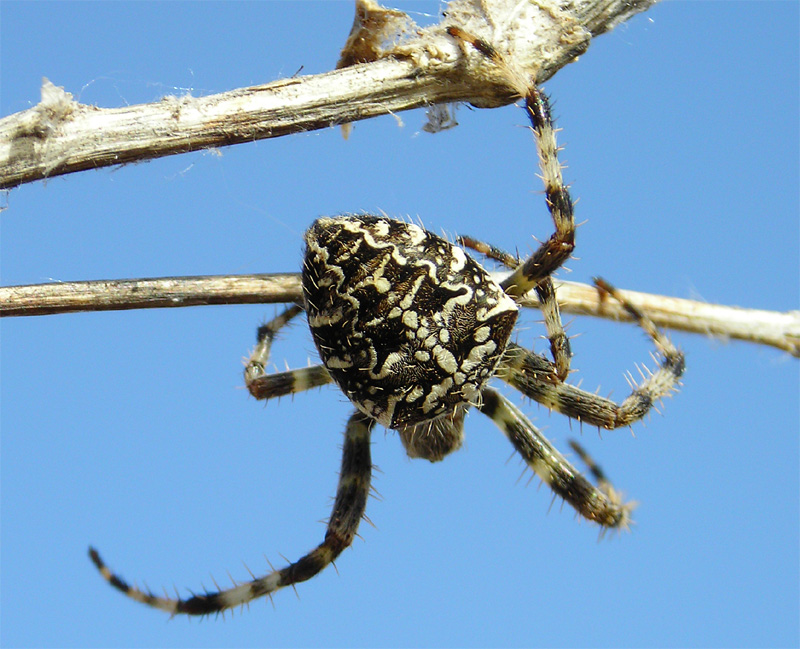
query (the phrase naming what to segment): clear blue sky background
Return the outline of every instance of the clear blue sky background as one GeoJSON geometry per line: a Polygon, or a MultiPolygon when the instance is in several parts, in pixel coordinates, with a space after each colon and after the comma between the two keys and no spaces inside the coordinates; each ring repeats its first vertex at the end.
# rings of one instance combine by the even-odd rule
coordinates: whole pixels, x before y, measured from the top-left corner
{"type": "MultiPolygon", "coordinates": [[[[798,646],[798,361],[772,349],[675,333],[689,363],[683,390],[632,433],[583,431],[582,439],[621,488],[640,503],[633,533],[597,541],[597,528],[578,521],[526,477],[501,432],[477,413],[468,418],[466,448],[437,465],[407,460],[394,433],[376,432],[373,448],[379,499],[371,499],[360,539],[322,576],[225,620],[174,620],[125,599],[100,580],[85,555],[90,542],[129,580],[183,590],[248,576],[242,561],[257,573],[303,553],[321,541],[337,477],[342,428],[351,408],[332,386],[263,407],[242,390],[241,361],[254,343],[255,328],[277,310],[269,305],[65,315],[2,322],[2,645],[43,647],[368,646],[798,646]]],[[[598,273],[622,287],[764,309],[798,309],[798,4],[794,2],[666,2],[595,41],[586,55],[548,82],[582,227],[569,278],[583,282],[598,273]]],[[[363,210],[418,216],[434,231],[465,232],[523,252],[552,231],[536,175],[535,149],[520,108],[458,110],[459,127],[433,136],[422,132],[422,111],[358,123],[347,142],[336,129],[60,178],[19,188],[2,198],[2,283],[299,270],[302,232],[317,215],[363,210]]],[[[43,75],[85,103],[108,107],[155,101],[168,94],[204,95],[333,67],[353,19],[350,2],[306,3],[2,3],[2,116],[36,104],[43,75]]],[[[649,343],[634,327],[573,318],[575,380],[621,399],[627,392],[624,371],[649,358],[649,343]]],[[[304,366],[315,354],[305,326],[298,324],[273,349],[276,365],[304,366]]],[[[533,404],[522,406],[560,447],[579,428],[533,404]]],[[[523,318],[520,341],[544,350],[537,313],[523,318]]],[[[444,7],[436,2],[405,2],[400,6],[427,23],[444,7]]]]}

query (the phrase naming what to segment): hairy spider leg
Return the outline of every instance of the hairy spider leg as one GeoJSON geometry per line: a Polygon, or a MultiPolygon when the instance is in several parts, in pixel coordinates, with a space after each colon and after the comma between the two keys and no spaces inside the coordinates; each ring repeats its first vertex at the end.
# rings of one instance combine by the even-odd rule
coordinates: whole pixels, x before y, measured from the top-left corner
{"type": "Polygon", "coordinates": [[[518,300],[528,292],[535,289],[540,299],[558,377],[563,381],[568,376],[571,354],[569,340],[564,331],[550,276],[571,256],[575,245],[574,205],[568,189],[564,184],[561,164],[558,159],[558,145],[548,97],[535,85],[535,80],[524,78],[513,70],[492,45],[452,25],[447,30],[452,37],[467,43],[506,72],[510,83],[524,99],[526,112],[531,123],[537,150],[547,205],[555,226],[555,231],[535,252],[522,262],[492,247],[487,248],[500,253],[499,260],[511,267],[515,271],[500,284],[506,293],[518,300]]]}
{"type": "Polygon", "coordinates": [[[566,501],[582,516],[606,528],[627,529],[631,522],[631,511],[635,505],[622,502],[619,494],[607,481],[594,486],[572,466],[516,406],[494,389],[486,387],[482,391],[482,401],[476,407],[495,422],[503,432],[526,463],[551,490],[566,501]]]}
{"type": "Polygon", "coordinates": [[[279,330],[286,325],[295,317],[305,310],[298,305],[292,305],[272,320],[259,327],[257,334],[257,344],[249,358],[244,371],[245,384],[252,396],[262,401],[303,391],[328,384],[333,380],[322,364],[267,375],[266,370],[272,343],[279,330]]]}
{"type": "Polygon", "coordinates": [[[525,109],[531,121],[538,153],[547,204],[556,228],[555,232],[525,261],[517,265],[512,274],[501,283],[501,287],[514,298],[519,299],[532,289],[536,291],[540,301],[557,375],[562,382],[569,374],[571,348],[562,323],[551,276],[571,255],[575,244],[575,231],[573,201],[563,181],[561,167],[558,157],[558,148],[548,98],[533,85],[525,99],[525,109]]]}
{"type": "MultiPolygon", "coordinates": [[[[675,390],[685,369],[684,355],[662,334],[648,317],[626,300],[608,283],[596,277],[595,283],[599,291],[619,301],[628,312],[653,340],[663,359],[658,370],[643,381],[621,405],[592,393],[587,392],[571,385],[554,381],[552,366],[546,359],[514,343],[509,343],[496,375],[529,397],[551,409],[578,420],[607,429],[612,429],[629,425],[644,416],[655,403],[675,390]]],[[[511,268],[517,267],[517,257],[496,247],[469,237],[459,237],[459,243],[511,268]]]]}
{"type": "Polygon", "coordinates": [[[370,437],[375,421],[356,411],[349,419],[345,432],[341,470],[334,505],[323,542],[297,561],[279,570],[275,570],[266,575],[224,590],[193,595],[185,599],[162,597],[130,585],[108,568],[94,548],[89,547],[89,556],[106,581],[132,599],[171,614],[206,615],[221,613],[231,608],[244,605],[255,599],[314,577],[336,559],[342,551],[351,545],[365,512],[370,486],[372,467],[370,448],[370,437]]]}
{"type": "MultiPolygon", "coordinates": [[[[492,286],[512,305],[530,291],[536,289],[543,303],[554,362],[510,343],[497,365],[497,376],[548,406],[588,422],[593,417],[604,427],[622,426],[642,416],[656,400],[674,390],[683,372],[683,357],[643,314],[619,298],[612,286],[597,280],[598,290],[619,300],[653,339],[665,358],[657,372],[647,377],[620,406],[563,383],[569,369],[569,345],[560,322],[551,276],[573,252],[575,230],[572,201],[563,182],[556,138],[547,97],[535,87],[534,80],[516,74],[491,45],[456,28],[448,28],[450,34],[465,41],[506,70],[509,82],[523,99],[534,132],[547,203],[556,230],[525,262],[514,259],[512,274],[499,285],[484,282],[481,286],[492,286]],[[613,414],[611,423],[594,411],[613,414]]],[[[138,601],[174,614],[207,615],[221,612],[317,575],[351,544],[365,511],[371,480],[370,435],[379,418],[357,412],[351,416],[346,429],[342,467],[333,510],[323,542],[295,563],[227,589],[181,599],[158,596],[130,585],[109,570],[94,547],[88,553],[103,577],[113,586],[138,601]]],[[[625,504],[590,457],[574,446],[599,483],[597,487],[580,475],[515,406],[481,381],[476,387],[478,399],[456,404],[458,409],[448,415],[458,427],[467,408],[473,405],[496,422],[535,473],[582,515],[606,528],[627,528],[633,504],[625,504]]],[[[304,309],[296,304],[259,329],[258,343],[244,370],[248,389],[258,399],[267,399],[330,383],[332,377],[323,365],[268,376],[265,369],[273,339],[279,330],[304,309]]],[[[473,342],[507,343],[508,332],[479,332],[473,342]]],[[[455,273],[466,261],[454,252],[448,268],[455,273]]],[[[367,244],[376,249],[375,235],[396,226],[384,221],[367,244]]],[[[438,366],[445,371],[451,365],[448,354],[439,351],[438,366]]],[[[371,287],[382,293],[385,285],[373,279],[371,287]]],[[[333,325],[333,315],[327,314],[322,319],[333,325]]],[[[450,280],[436,276],[440,285],[450,280]]],[[[409,433],[413,438],[421,431],[414,429],[409,433]]],[[[401,299],[415,297],[413,290],[401,299]]],[[[346,260],[346,255],[340,254],[337,261],[346,260]]],[[[512,313],[507,306],[501,313],[512,313]]]]}
{"type": "Polygon", "coordinates": [[[520,298],[548,278],[571,256],[575,243],[575,229],[573,203],[568,190],[563,182],[561,166],[557,156],[558,150],[548,99],[537,87],[531,86],[525,99],[525,108],[533,127],[545,191],[546,202],[556,229],[547,241],[543,242],[538,249],[514,270],[500,285],[511,296],[520,298]]]}
{"type": "Polygon", "coordinates": [[[591,456],[580,443],[571,438],[568,442],[573,451],[578,455],[582,462],[586,465],[600,489],[607,492],[614,489],[612,484],[601,467],[597,464],[591,456]]]}
{"type": "Polygon", "coordinates": [[[518,345],[509,343],[495,375],[542,405],[577,420],[606,429],[614,429],[629,425],[643,417],[659,400],[675,391],[685,370],[685,355],[664,335],[647,316],[622,297],[611,285],[600,279],[594,279],[599,291],[617,300],[651,338],[662,358],[656,371],[647,373],[641,383],[637,384],[629,377],[633,389],[630,395],[620,404],[596,394],[585,391],[566,383],[554,382],[544,371],[546,360],[518,345]]]}

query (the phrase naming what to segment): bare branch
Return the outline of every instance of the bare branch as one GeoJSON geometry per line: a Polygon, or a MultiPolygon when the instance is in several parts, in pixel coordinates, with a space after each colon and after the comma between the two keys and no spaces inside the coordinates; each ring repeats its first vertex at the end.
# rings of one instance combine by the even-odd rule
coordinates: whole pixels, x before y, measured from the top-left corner
{"type": "Polygon", "coordinates": [[[295,302],[302,299],[299,273],[226,276],[197,276],[119,280],[104,280],[65,282],[22,286],[0,287],[0,317],[48,315],[75,312],[181,307],[210,305],[295,302]]]}
{"type": "MultiPolygon", "coordinates": [[[[276,274],[178,277],[147,279],[82,281],[9,287],[0,287],[0,317],[45,315],[84,311],[100,311],[233,304],[289,303],[303,301],[299,274],[276,274]]],[[[670,329],[773,346],[800,358],[800,311],[778,312],[727,306],[631,291],[619,290],[621,294],[635,306],[646,312],[657,325],[670,329]]],[[[562,312],[577,315],[586,315],[618,321],[631,321],[630,317],[615,300],[604,300],[593,286],[575,282],[557,282],[558,301],[562,312]]],[[[538,302],[533,291],[522,304],[527,307],[538,308],[538,302]]]]}
{"type": "MultiPolygon", "coordinates": [[[[707,303],[699,301],[625,290],[617,290],[625,299],[644,312],[658,325],[665,328],[727,339],[734,339],[772,346],[785,351],[796,357],[800,357],[800,311],[779,312],[707,303]]],[[[617,321],[632,322],[632,318],[617,301],[604,299],[593,286],[581,283],[556,280],[556,286],[558,302],[562,311],[575,315],[587,315],[617,321]]],[[[532,292],[523,305],[534,307],[539,306],[532,292]]]]}
{"type": "Polygon", "coordinates": [[[574,0],[565,7],[553,0],[522,3],[511,0],[454,0],[448,5],[447,16],[438,24],[419,31],[408,18],[410,39],[381,52],[382,59],[318,75],[304,76],[198,98],[167,96],[158,102],[117,108],[101,108],[75,102],[71,94],[44,79],[40,104],[0,120],[0,189],[74,172],[303,132],[439,103],[468,102],[485,108],[508,104],[516,98],[505,78],[478,56],[465,54],[457,43],[445,33],[448,26],[456,25],[490,41],[528,76],[542,82],[587,50],[591,38],[651,6],[657,0],[574,0]]]}

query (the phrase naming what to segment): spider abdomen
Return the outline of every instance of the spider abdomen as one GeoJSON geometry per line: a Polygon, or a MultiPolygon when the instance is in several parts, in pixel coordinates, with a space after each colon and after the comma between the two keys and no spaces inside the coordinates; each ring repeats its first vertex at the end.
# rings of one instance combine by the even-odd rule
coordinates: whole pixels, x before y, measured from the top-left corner
{"type": "Polygon", "coordinates": [[[517,305],[484,270],[458,246],[413,224],[370,214],[318,218],[305,235],[307,246],[303,269],[303,287],[310,329],[324,365],[332,377],[358,409],[388,428],[399,428],[453,415],[460,405],[474,403],[483,384],[492,376],[517,318],[517,305]]]}

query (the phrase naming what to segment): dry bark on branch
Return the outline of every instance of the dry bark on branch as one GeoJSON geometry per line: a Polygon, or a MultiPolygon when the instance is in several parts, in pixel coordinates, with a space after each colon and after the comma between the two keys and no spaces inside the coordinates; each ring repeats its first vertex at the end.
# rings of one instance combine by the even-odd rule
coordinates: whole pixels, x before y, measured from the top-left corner
{"type": "Polygon", "coordinates": [[[370,50],[375,61],[350,65],[371,56],[357,55],[344,61],[347,67],[323,74],[297,77],[202,97],[168,96],[157,102],[116,108],[103,108],[77,103],[69,92],[44,79],[40,104],[0,120],[0,189],[70,173],[308,131],[430,105],[449,102],[469,102],[477,106],[492,107],[508,104],[516,98],[506,79],[476,53],[466,56],[459,43],[445,33],[448,26],[457,26],[489,41],[520,70],[540,83],[585,52],[592,38],[654,4],[658,0],[575,0],[567,4],[551,0],[453,0],[440,24],[419,30],[408,17],[405,21],[405,39],[382,50],[375,43],[370,50]]]}
{"type": "MultiPolygon", "coordinates": [[[[99,311],[229,304],[279,303],[302,302],[300,275],[287,273],[231,276],[208,276],[69,282],[0,288],[0,317],[44,315],[84,311],[99,311]]],[[[670,329],[773,346],[800,358],[800,311],[778,312],[710,304],[697,301],[622,290],[621,294],[633,304],[645,312],[658,325],[670,329]]],[[[629,314],[614,300],[604,300],[593,286],[575,282],[557,281],[557,296],[562,313],[585,315],[620,321],[631,321],[629,314]]],[[[533,291],[527,297],[522,306],[538,308],[538,301],[533,291]]]]}

